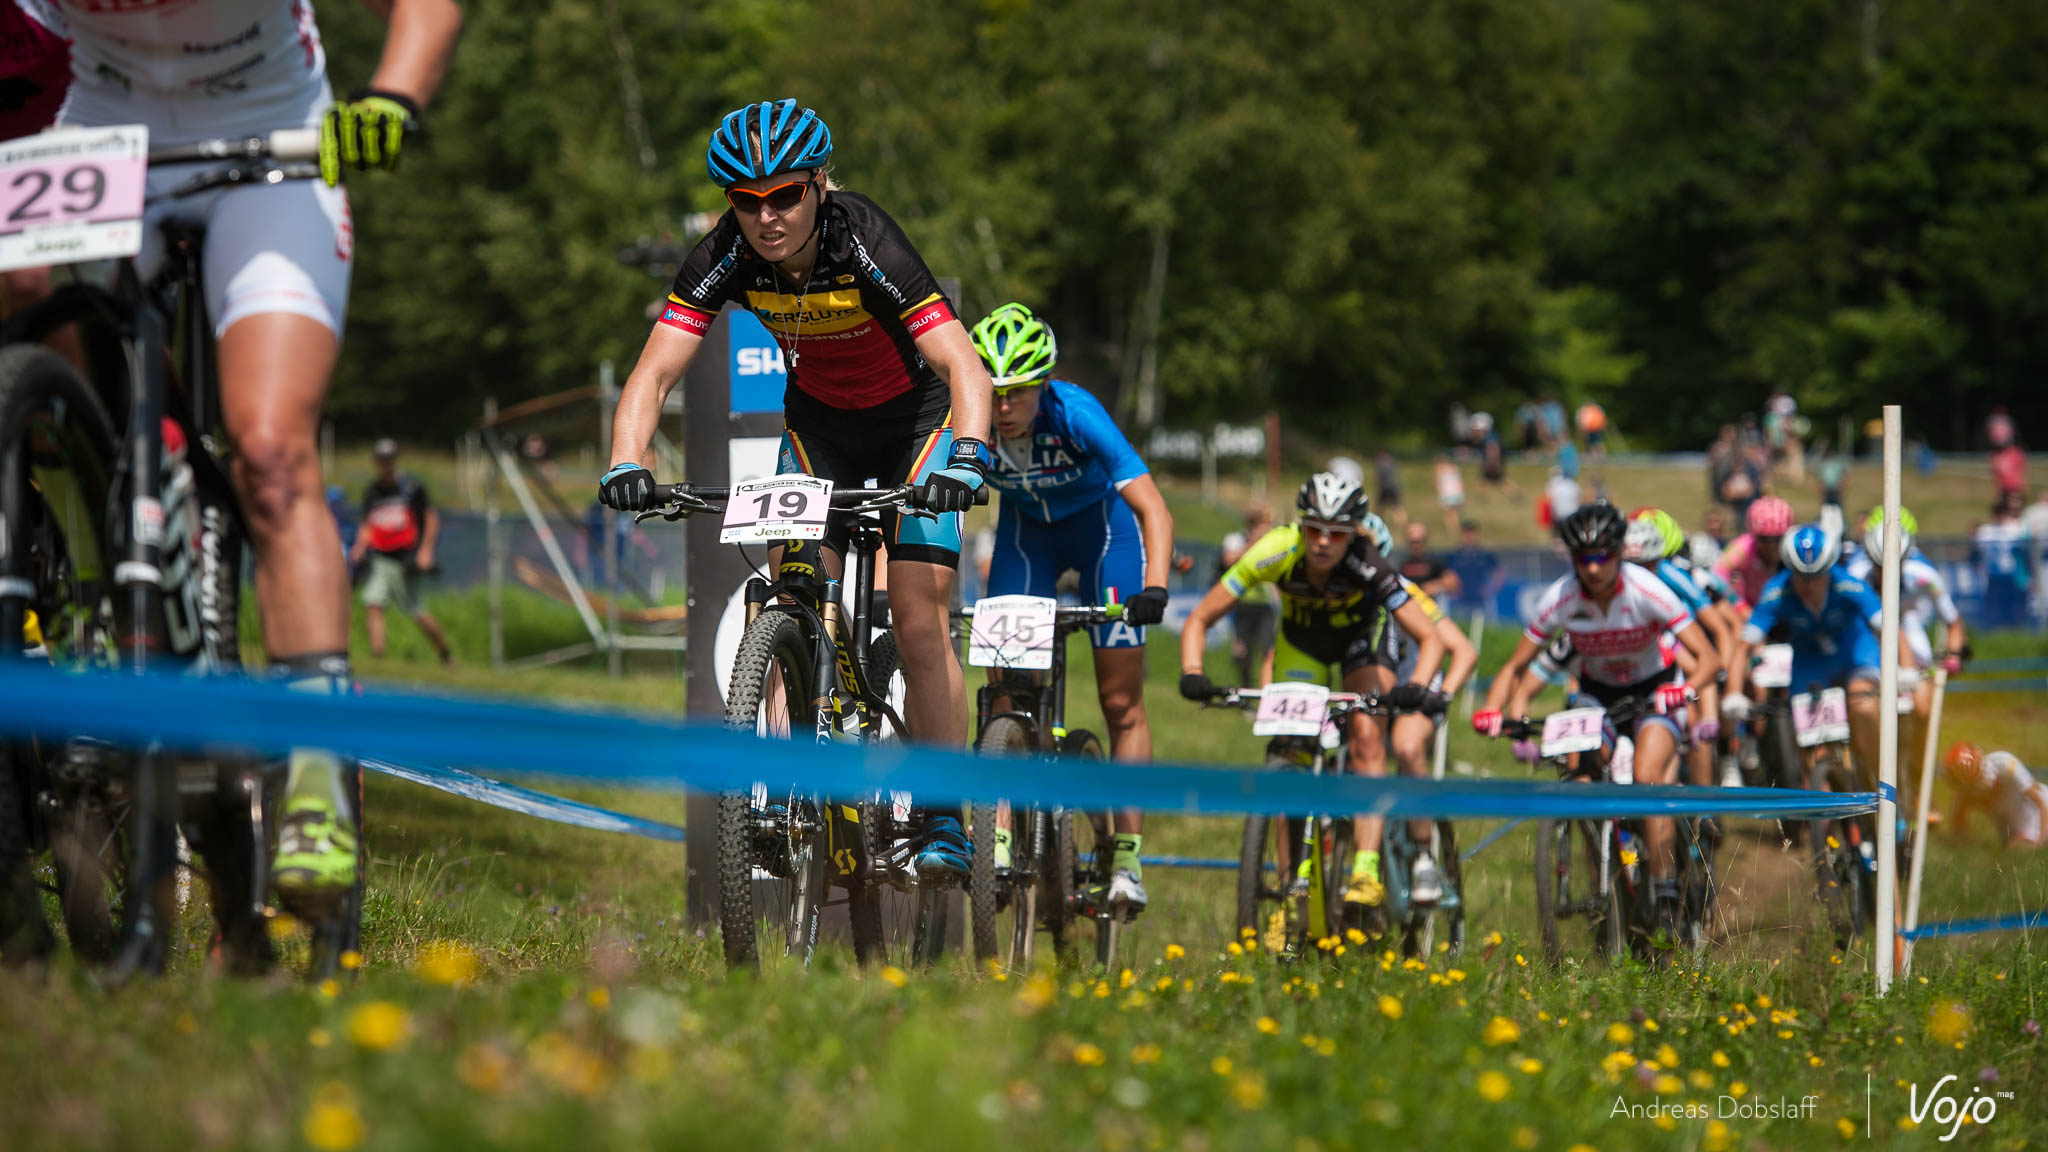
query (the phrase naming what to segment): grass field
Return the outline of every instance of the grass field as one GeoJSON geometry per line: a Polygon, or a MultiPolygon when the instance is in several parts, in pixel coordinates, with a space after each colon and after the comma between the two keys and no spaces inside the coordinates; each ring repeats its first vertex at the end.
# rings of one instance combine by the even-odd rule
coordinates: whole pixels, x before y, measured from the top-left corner
{"type": "MultiPolygon", "coordinates": [[[[1740,821],[1724,860],[1726,937],[1703,959],[1664,973],[1577,957],[1551,972],[1532,946],[1527,833],[1514,829],[1467,866],[1473,945],[1463,957],[1405,965],[1363,946],[1294,966],[1230,948],[1230,874],[1155,868],[1146,874],[1154,905],[1127,936],[1127,972],[1052,971],[995,979],[960,961],[933,972],[861,972],[835,947],[808,973],[772,964],[760,980],[728,981],[716,945],[682,921],[682,847],[548,824],[382,778],[370,781],[371,899],[362,972],[334,986],[216,980],[199,971],[203,913],[193,908],[178,971],[164,982],[108,994],[64,965],[38,980],[0,973],[0,1148],[588,1148],[760,1147],[1157,1149],[1415,1147],[1765,1149],[1851,1145],[1869,1137],[1889,1147],[1934,1147],[1948,1126],[1907,1119],[1945,1074],[1949,1098],[1989,1097],[1996,1114],[1957,1133],[1955,1146],[2021,1150],[2048,1140],[2048,1068],[2038,1030],[2048,1010],[2048,965],[2039,931],[1928,942],[1891,998],[1871,997],[1868,955],[1836,953],[1818,930],[1812,899],[1763,825],[1740,821]],[[1799,1116],[1721,1115],[1723,1109],[1791,1101],[1799,1116]],[[1657,1120],[1645,1105],[1680,1106],[1657,1120]]],[[[680,708],[680,678],[649,674],[621,681],[573,668],[498,675],[475,658],[451,671],[416,662],[402,624],[392,658],[361,665],[376,681],[654,709],[680,708]]],[[[1936,834],[1923,920],[2048,908],[2048,856],[2004,854],[1981,823],[1966,840],[1936,834]]],[[[1150,695],[1160,758],[1246,763],[1258,750],[1242,718],[1188,707],[1172,695],[1172,662],[1155,653],[1150,695]]],[[[2048,702],[2037,696],[1952,695],[1946,730],[2048,762],[2048,702]]],[[[1238,822],[1157,815],[1148,826],[1148,853],[1234,856],[1238,822]]],[[[679,796],[580,789],[576,797],[680,823],[679,796]]],[[[1451,756],[1481,773],[1523,771],[1457,726],[1451,756]]],[[[1082,659],[1070,721],[1100,728],[1082,659]]],[[[1990,637],[1982,655],[2048,655],[2037,639],[1990,637]]],[[[1493,636],[1482,666],[1496,666],[1511,638],[1493,636]]]]}

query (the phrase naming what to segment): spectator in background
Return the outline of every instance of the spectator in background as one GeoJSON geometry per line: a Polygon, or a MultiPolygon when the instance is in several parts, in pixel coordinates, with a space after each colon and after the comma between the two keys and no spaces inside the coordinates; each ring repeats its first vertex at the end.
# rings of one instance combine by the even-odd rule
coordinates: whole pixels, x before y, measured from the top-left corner
{"type": "Polygon", "coordinates": [[[1501,562],[1497,554],[1481,545],[1477,523],[1467,520],[1460,524],[1461,545],[1447,556],[1446,564],[1457,581],[1458,591],[1455,603],[1458,607],[1471,610],[1485,611],[1501,585],[1501,562]]]}
{"type": "Polygon", "coordinates": [[[1375,454],[1375,468],[1379,492],[1377,512],[1397,526],[1406,526],[1407,516],[1402,500],[1401,480],[1396,459],[1390,451],[1382,449],[1375,454]]]}
{"type": "Polygon", "coordinates": [[[1539,519],[1547,514],[1548,520],[1542,526],[1547,528],[1559,523],[1576,511],[1582,502],[1581,487],[1576,479],[1565,475],[1562,468],[1551,468],[1545,485],[1539,519]]]}
{"type": "Polygon", "coordinates": [[[1561,402],[1553,393],[1544,396],[1539,406],[1539,419],[1544,446],[1555,451],[1571,443],[1564,408],[1561,402]]]}
{"type": "Polygon", "coordinates": [[[1726,482],[1735,470],[1738,458],[1735,427],[1731,424],[1724,424],[1713,443],[1707,449],[1707,471],[1709,482],[1708,498],[1711,503],[1723,500],[1722,493],[1726,482]]]}
{"type": "Polygon", "coordinates": [[[1440,601],[1454,598],[1460,590],[1459,577],[1441,559],[1430,553],[1428,546],[1428,527],[1420,522],[1412,522],[1405,530],[1407,553],[1400,559],[1399,570],[1401,575],[1440,601]]]}
{"type": "Polygon", "coordinates": [[[1463,452],[1471,440],[1470,415],[1462,402],[1453,401],[1448,410],[1449,428],[1449,441],[1455,451],[1463,452]]]}
{"type": "Polygon", "coordinates": [[[1520,450],[1532,459],[1542,446],[1538,406],[1534,403],[1526,400],[1517,405],[1514,417],[1517,443],[1520,450]]]}
{"type": "Polygon", "coordinates": [[[1577,409],[1576,420],[1579,433],[1584,437],[1588,456],[1596,459],[1604,457],[1607,428],[1607,417],[1601,405],[1588,401],[1577,409]]]}
{"type": "Polygon", "coordinates": [[[2032,595],[2032,613],[2037,626],[2048,621],[2048,489],[2036,494],[2034,502],[2026,507],[2021,516],[2028,538],[2028,554],[2032,595]]]}
{"type": "Polygon", "coordinates": [[[1437,497],[1447,528],[1453,531],[1462,518],[1461,513],[1465,497],[1462,477],[1456,465],[1448,455],[1441,454],[1436,458],[1434,479],[1437,497]]]}
{"type": "MultiPolygon", "coordinates": [[[[1232,633],[1231,654],[1237,670],[1239,685],[1263,684],[1265,664],[1277,633],[1278,607],[1274,585],[1261,583],[1238,599],[1231,612],[1232,633]]],[[[1244,510],[1244,530],[1227,534],[1221,543],[1216,579],[1220,581],[1223,573],[1254,543],[1272,529],[1271,512],[1264,503],[1253,503],[1244,510]]]]}
{"type": "Polygon", "coordinates": [[[1702,518],[1702,530],[1714,543],[1717,548],[1725,547],[1729,538],[1725,514],[1718,506],[1710,506],[1702,518]]]}
{"type": "Polygon", "coordinates": [[[1993,629],[2017,627],[2026,622],[2028,611],[2028,588],[2032,575],[2031,550],[2026,525],[2022,522],[2020,496],[2014,493],[2000,499],[1992,508],[1992,521],[1978,526],[1973,534],[1972,556],[1983,590],[1983,611],[1985,626],[1993,629]]]}
{"type": "Polygon", "coordinates": [[[1519,501],[1522,495],[1521,490],[1507,475],[1507,450],[1499,431],[1488,417],[1479,446],[1482,479],[1489,486],[1505,493],[1511,501],[1519,501]]]}
{"type": "Polygon", "coordinates": [[[1843,490],[1847,469],[1847,460],[1829,444],[1822,445],[1814,468],[1816,483],[1821,492],[1821,501],[1823,506],[1841,507],[1844,501],[1843,490]]]}
{"type": "Polygon", "coordinates": [[[364,490],[362,526],[349,555],[351,566],[368,560],[369,568],[362,594],[371,653],[381,658],[385,653],[387,636],[385,612],[387,605],[413,617],[446,666],[454,661],[440,624],[415,600],[409,584],[413,573],[433,572],[440,520],[423,486],[412,476],[397,471],[397,442],[388,438],[378,440],[372,450],[379,475],[364,490]]]}
{"type": "Polygon", "coordinates": [[[1987,434],[1993,448],[1990,465],[1997,500],[2021,497],[2025,487],[2027,466],[2026,454],[2016,441],[2012,421],[2003,408],[1997,408],[1987,423],[1987,434]]]}

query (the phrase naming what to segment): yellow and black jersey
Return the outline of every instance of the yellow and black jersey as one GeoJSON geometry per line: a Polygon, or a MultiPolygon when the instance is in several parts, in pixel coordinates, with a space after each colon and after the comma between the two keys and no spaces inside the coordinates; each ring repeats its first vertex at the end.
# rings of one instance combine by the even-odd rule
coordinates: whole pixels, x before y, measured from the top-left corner
{"type": "Polygon", "coordinates": [[[1324,649],[1327,641],[1381,625],[1382,614],[1390,614],[1411,598],[1396,570],[1363,534],[1357,536],[1322,586],[1311,585],[1307,575],[1307,547],[1299,526],[1291,524],[1274,528],[1249,547],[1225,572],[1221,584],[1238,598],[1261,584],[1271,584],[1280,595],[1283,633],[1297,645],[1313,652],[1324,649]]]}

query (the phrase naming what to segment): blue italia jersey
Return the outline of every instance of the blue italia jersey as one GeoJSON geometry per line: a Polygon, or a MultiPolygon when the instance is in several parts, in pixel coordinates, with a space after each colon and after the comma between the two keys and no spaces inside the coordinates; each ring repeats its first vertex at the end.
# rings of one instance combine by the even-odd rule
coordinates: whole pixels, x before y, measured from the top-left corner
{"type": "Polygon", "coordinates": [[[1711,605],[1711,601],[1688,572],[1669,558],[1660,561],[1652,570],[1662,583],[1681,599],[1689,610],[1696,615],[1711,605]]]}
{"type": "Polygon", "coordinates": [[[1744,640],[1752,645],[1766,642],[1774,632],[1782,631],[1784,641],[1794,645],[1795,655],[1802,652],[1832,655],[1874,640],[1873,628],[1881,621],[1882,605],[1879,597],[1869,586],[1837,567],[1831,574],[1827,598],[1818,615],[1808,609],[1791,587],[1791,570],[1781,570],[1766,585],[1744,631],[1744,640]]]}
{"type": "Polygon", "coordinates": [[[989,483],[1005,495],[1004,505],[1040,522],[1061,520],[1101,503],[1131,480],[1148,473],[1148,469],[1099,401],[1081,386],[1052,379],[1041,394],[1040,407],[1029,436],[1006,440],[998,436],[994,445],[995,465],[988,477],[989,483]]]}

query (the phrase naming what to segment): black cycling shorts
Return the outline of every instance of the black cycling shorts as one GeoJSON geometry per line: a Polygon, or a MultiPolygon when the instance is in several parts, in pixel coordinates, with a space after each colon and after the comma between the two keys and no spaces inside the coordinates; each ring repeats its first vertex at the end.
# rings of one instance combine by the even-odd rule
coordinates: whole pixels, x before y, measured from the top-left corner
{"type": "MultiPolygon", "coordinates": [[[[911,391],[867,409],[842,409],[829,406],[791,386],[785,393],[785,432],[780,449],[777,472],[820,476],[832,480],[835,488],[890,487],[919,480],[944,465],[952,444],[949,397],[944,390],[911,391]]],[[[904,516],[890,509],[882,512],[882,529],[890,560],[919,561],[957,568],[961,539],[961,514],[947,512],[936,517],[904,516]]],[[[824,544],[844,555],[849,545],[850,523],[835,515],[824,544]]]]}

